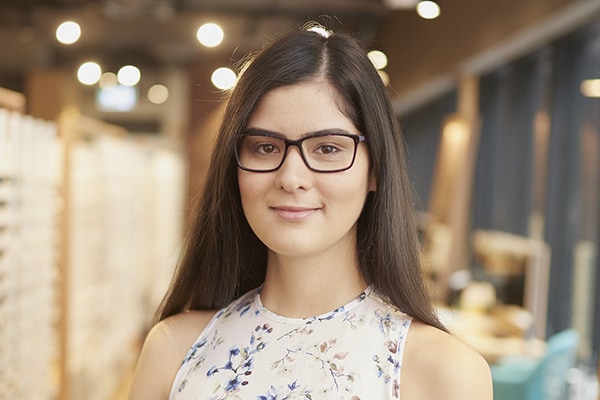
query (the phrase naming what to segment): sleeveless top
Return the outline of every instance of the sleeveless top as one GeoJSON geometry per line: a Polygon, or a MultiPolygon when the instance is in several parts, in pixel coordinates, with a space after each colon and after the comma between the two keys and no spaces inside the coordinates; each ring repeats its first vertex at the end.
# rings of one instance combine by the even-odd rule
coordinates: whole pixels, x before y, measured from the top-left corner
{"type": "Polygon", "coordinates": [[[369,288],[347,304],[330,312],[310,318],[291,318],[278,315],[268,310],[261,304],[259,288],[249,292],[216,313],[186,355],[171,387],[170,400],[215,400],[219,399],[270,400],[292,399],[315,400],[327,399],[344,400],[399,399],[400,372],[404,346],[411,318],[383,300],[376,292],[369,288]]]}

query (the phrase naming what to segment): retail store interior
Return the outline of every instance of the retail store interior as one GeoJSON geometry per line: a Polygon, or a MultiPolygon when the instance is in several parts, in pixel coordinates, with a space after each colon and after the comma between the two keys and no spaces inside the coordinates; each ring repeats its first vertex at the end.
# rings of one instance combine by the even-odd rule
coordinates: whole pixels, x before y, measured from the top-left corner
{"type": "Polygon", "coordinates": [[[123,400],[145,335],[178,261],[194,201],[203,182],[224,104],[245,57],[278,35],[315,20],[330,29],[350,32],[361,40],[387,86],[406,141],[425,264],[423,268],[444,324],[483,355],[492,369],[495,399],[600,400],[600,99],[600,0],[1,0],[0,5],[0,395],[0,400],[123,400]]]}

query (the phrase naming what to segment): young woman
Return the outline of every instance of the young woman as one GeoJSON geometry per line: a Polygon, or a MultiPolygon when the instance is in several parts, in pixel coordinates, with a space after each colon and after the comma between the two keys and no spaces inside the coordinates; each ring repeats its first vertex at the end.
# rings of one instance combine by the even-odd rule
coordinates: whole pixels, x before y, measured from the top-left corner
{"type": "Polygon", "coordinates": [[[130,400],[247,399],[436,399],[493,399],[488,365],[477,353],[446,332],[431,306],[422,277],[417,234],[401,136],[383,83],[358,42],[346,35],[308,29],[284,36],[257,55],[246,67],[230,97],[218,137],[195,224],[182,260],[160,310],[158,321],[146,339],[131,388],[130,400]]]}

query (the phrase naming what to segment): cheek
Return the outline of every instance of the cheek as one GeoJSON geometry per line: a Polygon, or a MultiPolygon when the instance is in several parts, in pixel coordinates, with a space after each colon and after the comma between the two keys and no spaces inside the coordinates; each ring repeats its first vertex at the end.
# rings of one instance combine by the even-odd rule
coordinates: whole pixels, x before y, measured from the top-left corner
{"type": "Polygon", "coordinates": [[[370,168],[368,156],[361,152],[359,152],[353,168],[347,171],[348,176],[343,179],[345,180],[340,180],[337,188],[338,196],[342,197],[346,196],[347,201],[355,201],[365,195],[370,191],[374,190],[375,184],[375,180],[372,175],[370,168]]]}
{"type": "Polygon", "coordinates": [[[368,175],[360,176],[353,174],[346,177],[334,179],[327,183],[319,186],[319,191],[329,205],[334,206],[341,212],[358,213],[361,211],[370,188],[368,175]]]}
{"type": "Polygon", "coordinates": [[[240,171],[238,174],[238,183],[240,195],[242,206],[245,212],[246,212],[248,208],[252,206],[254,201],[260,196],[261,190],[264,190],[264,180],[262,179],[260,174],[252,173],[248,173],[244,171],[240,171]]]}

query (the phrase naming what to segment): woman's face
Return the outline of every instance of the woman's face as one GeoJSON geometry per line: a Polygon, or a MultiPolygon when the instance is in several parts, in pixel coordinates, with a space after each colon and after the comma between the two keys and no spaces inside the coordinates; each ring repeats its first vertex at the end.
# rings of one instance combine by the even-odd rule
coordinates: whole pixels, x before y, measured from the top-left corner
{"type": "MultiPolygon", "coordinates": [[[[249,172],[238,168],[238,179],[243,209],[250,226],[262,242],[274,253],[288,257],[308,257],[322,254],[335,255],[335,251],[345,252],[356,247],[356,222],[361,212],[368,192],[375,189],[375,183],[370,174],[368,150],[366,143],[359,143],[353,167],[345,171],[329,173],[314,172],[308,168],[302,159],[298,147],[290,146],[284,162],[278,170],[270,172],[249,172]]],[[[251,116],[247,129],[271,132],[291,140],[297,140],[316,132],[334,130],[354,135],[361,134],[349,119],[338,108],[334,88],[326,82],[306,82],[275,89],[265,95],[251,116]]]]}

